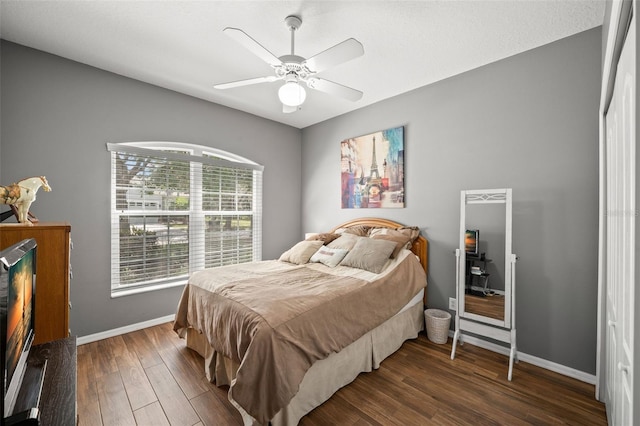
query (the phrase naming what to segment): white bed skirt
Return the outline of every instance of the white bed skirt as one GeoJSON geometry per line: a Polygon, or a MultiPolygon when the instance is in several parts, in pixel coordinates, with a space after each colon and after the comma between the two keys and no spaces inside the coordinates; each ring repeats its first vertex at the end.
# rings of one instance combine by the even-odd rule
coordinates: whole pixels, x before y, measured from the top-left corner
{"type": "MultiPolygon", "coordinates": [[[[280,410],[269,423],[275,426],[285,426],[296,425],[302,417],[326,401],[338,390],[351,382],[362,372],[368,372],[378,368],[383,360],[400,348],[405,340],[417,337],[419,332],[424,329],[424,319],[422,299],[418,303],[396,315],[343,349],[343,350],[313,364],[304,377],[298,392],[286,407],[280,410]]],[[[205,372],[208,379],[219,386],[231,385],[238,367],[236,363],[216,352],[208,343],[203,335],[193,329],[189,328],[186,335],[187,347],[197,351],[205,360],[205,372]]],[[[230,389],[229,399],[242,415],[245,425],[255,425],[259,424],[234,401],[230,389]]]]}

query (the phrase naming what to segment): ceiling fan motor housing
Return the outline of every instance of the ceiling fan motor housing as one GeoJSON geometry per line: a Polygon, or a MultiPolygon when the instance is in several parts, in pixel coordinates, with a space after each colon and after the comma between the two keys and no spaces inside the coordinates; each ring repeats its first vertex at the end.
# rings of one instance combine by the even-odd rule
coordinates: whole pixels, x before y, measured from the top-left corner
{"type": "Polygon", "coordinates": [[[279,57],[279,59],[283,64],[275,67],[276,75],[280,77],[288,75],[293,73],[297,75],[301,80],[305,80],[312,72],[303,63],[306,59],[297,55],[284,55],[279,57]]]}

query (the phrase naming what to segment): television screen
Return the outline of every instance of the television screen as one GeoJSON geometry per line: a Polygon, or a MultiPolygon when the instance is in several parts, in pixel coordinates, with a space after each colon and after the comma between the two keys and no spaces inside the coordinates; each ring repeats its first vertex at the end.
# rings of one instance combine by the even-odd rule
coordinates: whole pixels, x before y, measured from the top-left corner
{"type": "Polygon", "coordinates": [[[1,326],[2,334],[2,347],[0,351],[3,359],[4,375],[3,387],[4,393],[4,417],[8,416],[11,412],[21,383],[28,353],[34,338],[36,251],[36,240],[30,239],[14,245],[0,252],[0,309],[2,320],[1,326]]]}
{"type": "Polygon", "coordinates": [[[478,255],[479,235],[479,230],[466,230],[465,235],[465,253],[471,255],[478,255]]]}

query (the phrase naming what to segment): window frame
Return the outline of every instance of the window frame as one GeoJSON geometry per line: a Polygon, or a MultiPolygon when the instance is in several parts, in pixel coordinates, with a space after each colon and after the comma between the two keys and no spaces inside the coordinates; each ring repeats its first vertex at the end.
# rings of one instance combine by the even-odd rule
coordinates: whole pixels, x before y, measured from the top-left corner
{"type": "MultiPolygon", "coordinates": [[[[198,233],[205,234],[205,218],[207,214],[203,207],[203,164],[235,169],[253,170],[252,200],[252,261],[262,261],[262,176],[264,167],[253,161],[235,154],[215,148],[183,142],[153,141],[107,143],[107,149],[110,153],[111,233],[110,237],[111,253],[111,272],[110,285],[112,298],[184,285],[193,272],[204,269],[205,265],[205,239],[198,237],[198,233]],[[160,210],[160,215],[170,215],[189,216],[189,244],[188,273],[184,276],[154,280],[140,283],[120,284],[120,218],[126,211],[118,210],[116,201],[117,187],[115,169],[116,153],[125,153],[135,155],[147,155],[153,157],[162,157],[169,160],[189,162],[189,209],[181,211],[160,210]],[[177,153],[172,151],[188,152],[188,154],[177,153]]],[[[139,213],[148,215],[150,211],[142,209],[139,213]]],[[[225,214],[241,213],[224,211],[225,214]]]]}

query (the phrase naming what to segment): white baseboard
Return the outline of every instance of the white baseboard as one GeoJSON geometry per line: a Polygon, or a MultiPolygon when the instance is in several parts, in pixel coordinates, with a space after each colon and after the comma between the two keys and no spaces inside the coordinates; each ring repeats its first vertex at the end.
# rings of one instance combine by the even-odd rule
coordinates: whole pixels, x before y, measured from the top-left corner
{"type": "MultiPolygon", "coordinates": [[[[595,385],[597,376],[578,370],[550,361],[531,355],[518,351],[517,354],[517,359],[531,364],[590,384],[595,385]]],[[[468,343],[494,352],[509,356],[509,348],[468,335],[464,335],[463,339],[464,343],[468,343]]],[[[450,330],[448,335],[453,338],[454,332],[450,330]]]]}
{"type": "Polygon", "coordinates": [[[113,337],[131,332],[158,325],[174,321],[175,317],[175,313],[167,316],[154,319],[118,328],[77,338],[77,346],[82,345],[108,338],[113,337]]]}

